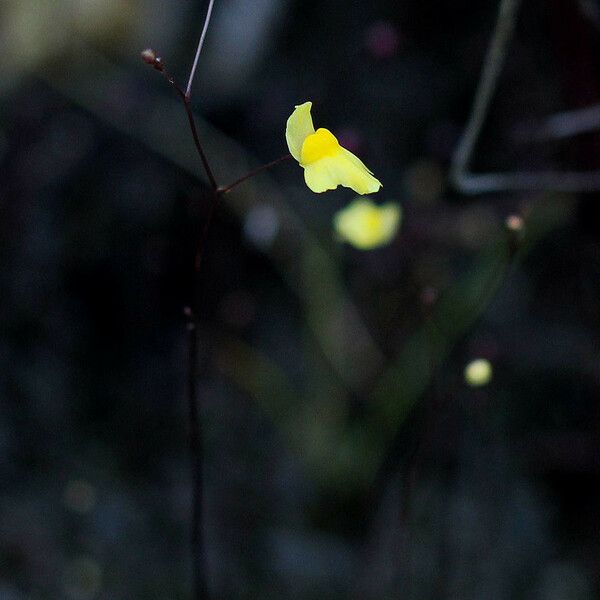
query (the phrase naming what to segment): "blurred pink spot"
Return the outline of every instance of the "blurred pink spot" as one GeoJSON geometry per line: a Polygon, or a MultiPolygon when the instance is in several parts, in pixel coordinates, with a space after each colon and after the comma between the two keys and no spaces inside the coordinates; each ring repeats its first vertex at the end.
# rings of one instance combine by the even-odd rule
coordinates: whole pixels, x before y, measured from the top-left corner
{"type": "Polygon", "coordinates": [[[393,57],[398,51],[400,44],[400,36],[396,27],[391,23],[382,21],[378,21],[369,27],[366,32],[365,43],[367,49],[374,58],[381,60],[393,57]]]}

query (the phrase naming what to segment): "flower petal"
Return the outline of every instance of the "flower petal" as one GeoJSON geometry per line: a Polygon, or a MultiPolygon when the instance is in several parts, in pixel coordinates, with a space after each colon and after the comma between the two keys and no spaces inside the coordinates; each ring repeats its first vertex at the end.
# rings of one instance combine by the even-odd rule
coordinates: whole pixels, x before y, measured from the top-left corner
{"type": "Polygon", "coordinates": [[[358,198],[336,214],[334,220],[334,227],[339,237],[361,250],[368,250],[388,244],[395,236],[399,226],[401,217],[401,207],[395,203],[389,203],[382,206],[377,206],[369,198],[358,198]]]}
{"type": "Polygon", "coordinates": [[[377,192],[382,186],[381,182],[375,178],[364,164],[355,155],[340,146],[340,152],[333,156],[326,156],[312,163],[305,166],[305,180],[308,187],[313,191],[317,193],[335,189],[340,185],[350,188],[359,194],[363,195],[377,192]]]}
{"type": "Polygon", "coordinates": [[[308,136],[315,133],[311,112],[312,102],[306,102],[303,104],[296,106],[294,111],[287,121],[286,130],[286,139],[290,152],[295,159],[300,163],[301,157],[301,152],[304,141],[308,136]]]}

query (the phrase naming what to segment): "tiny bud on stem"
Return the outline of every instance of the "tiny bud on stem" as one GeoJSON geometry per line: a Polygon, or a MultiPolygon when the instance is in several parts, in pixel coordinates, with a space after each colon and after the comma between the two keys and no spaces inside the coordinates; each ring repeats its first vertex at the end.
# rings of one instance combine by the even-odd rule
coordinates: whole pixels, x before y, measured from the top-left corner
{"type": "Polygon", "coordinates": [[[150,48],[141,51],[141,57],[144,62],[149,65],[154,67],[157,70],[162,71],[163,69],[162,59],[158,56],[154,50],[150,48]]]}
{"type": "Polygon", "coordinates": [[[156,55],[155,51],[149,48],[144,50],[141,53],[141,57],[143,61],[147,64],[153,65],[156,59],[156,55]]]}

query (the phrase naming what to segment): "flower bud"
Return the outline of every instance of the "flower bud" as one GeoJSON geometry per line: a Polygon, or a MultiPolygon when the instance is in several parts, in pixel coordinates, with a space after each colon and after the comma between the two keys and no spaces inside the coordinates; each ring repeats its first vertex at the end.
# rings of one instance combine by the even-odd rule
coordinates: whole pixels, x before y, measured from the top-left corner
{"type": "Polygon", "coordinates": [[[155,51],[149,48],[144,50],[141,53],[141,57],[144,62],[149,65],[153,65],[156,63],[157,57],[155,51]]]}

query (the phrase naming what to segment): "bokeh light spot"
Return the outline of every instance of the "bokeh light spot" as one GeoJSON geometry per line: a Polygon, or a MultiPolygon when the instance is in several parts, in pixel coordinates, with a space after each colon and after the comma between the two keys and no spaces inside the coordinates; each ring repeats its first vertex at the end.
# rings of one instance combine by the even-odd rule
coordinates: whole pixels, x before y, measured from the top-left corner
{"type": "Polygon", "coordinates": [[[464,375],[466,383],[472,387],[481,387],[486,385],[491,381],[493,372],[492,365],[487,359],[480,358],[472,361],[465,367],[464,375]]]}

